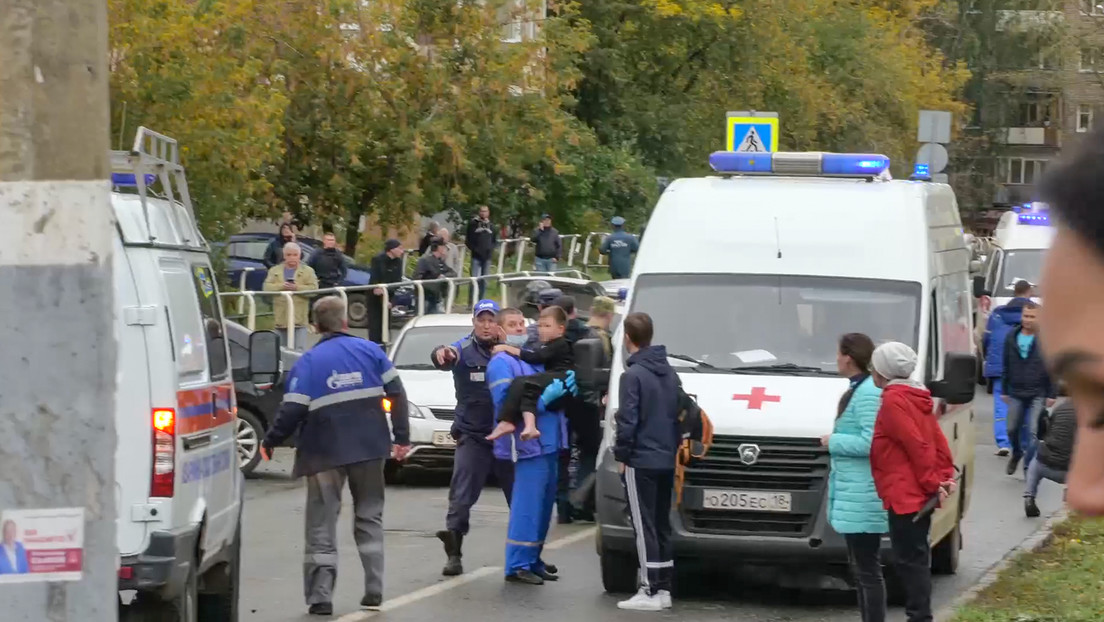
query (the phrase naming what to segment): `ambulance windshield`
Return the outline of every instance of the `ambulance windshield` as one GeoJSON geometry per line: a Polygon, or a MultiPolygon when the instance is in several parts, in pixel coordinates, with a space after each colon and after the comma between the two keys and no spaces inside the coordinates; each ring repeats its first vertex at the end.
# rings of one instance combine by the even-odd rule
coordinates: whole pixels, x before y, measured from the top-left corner
{"type": "Polygon", "coordinates": [[[633,309],[651,314],[655,325],[654,343],[665,345],[676,360],[671,364],[684,367],[699,362],[702,366],[722,369],[757,368],[789,369],[793,373],[835,373],[838,340],[844,333],[863,332],[875,342],[900,341],[916,349],[921,288],[919,283],[828,277],[741,275],[713,275],[643,275],[637,280],[633,309]]]}
{"type": "Polygon", "coordinates": [[[1025,280],[1033,284],[1039,283],[1044,261],[1045,250],[1039,249],[1027,249],[1025,250],[1011,250],[1005,251],[1001,269],[1002,275],[998,282],[994,295],[1000,297],[1010,297],[1014,295],[1013,290],[1015,283],[1020,280],[1025,280]]]}

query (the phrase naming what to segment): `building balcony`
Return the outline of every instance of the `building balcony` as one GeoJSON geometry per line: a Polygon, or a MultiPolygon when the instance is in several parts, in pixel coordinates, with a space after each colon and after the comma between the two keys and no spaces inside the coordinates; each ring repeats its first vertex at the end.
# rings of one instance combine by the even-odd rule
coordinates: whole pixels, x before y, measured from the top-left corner
{"type": "Polygon", "coordinates": [[[1004,128],[1002,144],[1009,145],[1060,147],[1060,130],[1055,127],[1011,127],[1004,128]]]}

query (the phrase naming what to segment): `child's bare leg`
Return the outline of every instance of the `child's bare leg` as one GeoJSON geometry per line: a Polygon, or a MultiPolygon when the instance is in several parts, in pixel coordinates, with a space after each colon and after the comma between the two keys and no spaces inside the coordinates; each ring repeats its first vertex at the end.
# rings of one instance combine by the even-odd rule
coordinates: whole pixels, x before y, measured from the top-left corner
{"type": "Polygon", "coordinates": [[[526,411],[523,415],[524,426],[521,435],[521,440],[530,440],[540,436],[540,432],[536,426],[536,417],[534,413],[526,411]]]}
{"type": "Polygon", "coordinates": [[[496,426],[486,438],[489,440],[493,440],[512,433],[516,430],[516,426],[512,423],[508,421],[499,421],[496,426]]]}

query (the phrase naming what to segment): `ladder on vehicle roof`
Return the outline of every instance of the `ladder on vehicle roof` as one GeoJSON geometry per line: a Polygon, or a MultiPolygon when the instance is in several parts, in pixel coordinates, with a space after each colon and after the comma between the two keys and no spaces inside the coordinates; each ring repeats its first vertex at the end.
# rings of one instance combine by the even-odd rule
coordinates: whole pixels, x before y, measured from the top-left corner
{"type": "Polygon", "coordinates": [[[179,223],[176,209],[170,209],[175,225],[184,237],[185,242],[206,245],[201,236],[198,240],[191,240],[192,232],[198,232],[194,209],[191,201],[184,168],[180,163],[178,142],[172,138],[140,126],[137,131],[131,151],[111,150],[112,186],[135,186],[142,205],[143,215],[150,243],[156,243],[156,238],[150,224],[148,200],[150,195],[167,200],[170,204],[179,203],[191,219],[190,223],[179,223]],[[152,192],[150,188],[156,182],[160,182],[160,192],[152,192]]]}

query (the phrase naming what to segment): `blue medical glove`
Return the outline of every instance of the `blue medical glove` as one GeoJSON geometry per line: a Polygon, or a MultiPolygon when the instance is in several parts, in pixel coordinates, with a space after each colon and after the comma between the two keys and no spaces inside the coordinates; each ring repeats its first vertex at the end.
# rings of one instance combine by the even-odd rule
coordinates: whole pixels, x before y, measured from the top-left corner
{"type": "Polygon", "coordinates": [[[574,370],[570,370],[566,372],[565,380],[565,384],[568,391],[573,395],[578,396],[578,391],[575,376],[574,370]]]}
{"type": "Polygon", "coordinates": [[[548,384],[541,395],[541,399],[546,406],[548,406],[564,396],[568,391],[563,380],[557,379],[548,384]]]}

